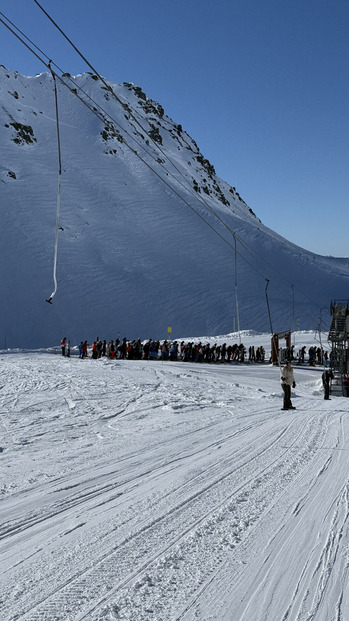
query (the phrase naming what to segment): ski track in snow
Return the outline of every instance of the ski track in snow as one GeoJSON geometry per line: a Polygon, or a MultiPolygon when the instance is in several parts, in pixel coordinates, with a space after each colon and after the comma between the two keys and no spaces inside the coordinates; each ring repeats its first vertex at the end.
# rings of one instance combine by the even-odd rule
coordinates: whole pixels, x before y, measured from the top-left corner
{"type": "Polygon", "coordinates": [[[348,609],[348,482],[349,462],[347,401],[342,398],[323,401],[319,369],[296,369],[295,411],[283,412],[278,369],[267,365],[199,365],[183,363],[65,359],[54,354],[23,354],[0,355],[1,468],[2,519],[0,528],[1,582],[0,617],[3,621],[154,620],[202,620],[341,621],[348,609]]]}

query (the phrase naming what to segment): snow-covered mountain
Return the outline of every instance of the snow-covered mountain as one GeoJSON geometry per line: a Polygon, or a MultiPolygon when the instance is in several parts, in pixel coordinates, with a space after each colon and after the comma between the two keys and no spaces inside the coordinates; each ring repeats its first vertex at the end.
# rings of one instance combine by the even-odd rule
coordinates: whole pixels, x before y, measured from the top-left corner
{"type": "Polygon", "coordinates": [[[36,347],[55,345],[65,335],[74,343],[95,338],[166,338],[171,325],[173,338],[191,335],[226,333],[238,328],[236,297],[237,292],[240,327],[264,331],[270,328],[265,291],[268,280],[268,297],[273,330],[315,328],[321,313],[327,319],[331,299],[348,298],[349,268],[348,260],[315,255],[292,244],[265,226],[240,197],[236,190],[216,176],[214,166],[201,154],[197,145],[181,126],[167,117],[161,105],[146,97],[141,89],[131,84],[117,85],[89,73],[62,77],[71,90],[57,79],[60,139],[62,162],[60,222],[57,269],[58,289],[51,305],[45,302],[53,290],[53,268],[58,180],[58,154],[53,77],[48,73],[27,78],[0,66],[0,175],[1,245],[0,279],[1,293],[0,347],[36,347]]]}

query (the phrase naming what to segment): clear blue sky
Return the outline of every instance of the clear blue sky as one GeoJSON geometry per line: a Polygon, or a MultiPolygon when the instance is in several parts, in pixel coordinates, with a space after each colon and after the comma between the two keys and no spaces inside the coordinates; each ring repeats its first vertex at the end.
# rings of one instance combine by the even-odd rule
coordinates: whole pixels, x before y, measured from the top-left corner
{"type": "MultiPolygon", "coordinates": [[[[242,197],[265,224],[291,241],[314,252],[336,256],[349,256],[348,232],[349,227],[349,0],[200,0],[129,0],[125,2],[110,0],[41,0],[43,6],[101,74],[117,83],[132,82],[142,87],[147,96],[160,102],[166,113],[195,139],[202,153],[214,165],[218,175],[237,189],[242,197]]],[[[65,71],[74,74],[90,70],[43,14],[33,0],[3,0],[0,10],[10,19],[65,71]]],[[[0,23],[0,63],[23,74],[34,75],[46,69],[0,23]]]]}

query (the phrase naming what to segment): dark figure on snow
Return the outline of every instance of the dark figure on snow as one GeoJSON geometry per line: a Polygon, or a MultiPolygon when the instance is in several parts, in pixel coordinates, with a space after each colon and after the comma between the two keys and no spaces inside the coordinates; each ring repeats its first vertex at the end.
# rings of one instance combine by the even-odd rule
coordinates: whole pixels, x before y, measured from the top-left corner
{"type": "Polygon", "coordinates": [[[289,361],[286,361],[285,366],[281,370],[281,385],[284,393],[283,410],[296,409],[292,404],[291,399],[291,387],[295,388],[296,385],[293,372],[293,369],[289,361]]]}
{"type": "Polygon", "coordinates": [[[304,364],[305,360],[305,356],[306,348],[307,347],[303,346],[300,351],[299,354],[299,363],[304,364]]]}
{"type": "Polygon", "coordinates": [[[66,337],[64,337],[61,341],[61,351],[63,356],[65,356],[66,344],[66,337]]]}
{"type": "Polygon", "coordinates": [[[329,401],[330,397],[330,385],[331,381],[333,378],[333,374],[332,370],[328,369],[322,373],[322,381],[324,389],[324,399],[329,401]]]}

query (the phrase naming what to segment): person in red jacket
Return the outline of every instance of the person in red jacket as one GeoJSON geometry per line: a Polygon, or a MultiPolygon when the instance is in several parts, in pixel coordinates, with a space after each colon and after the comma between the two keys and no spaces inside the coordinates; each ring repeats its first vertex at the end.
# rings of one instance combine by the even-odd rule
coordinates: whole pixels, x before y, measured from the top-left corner
{"type": "Polygon", "coordinates": [[[65,356],[66,341],[66,337],[64,337],[61,341],[61,347],[62,355],[65,356]]]}

